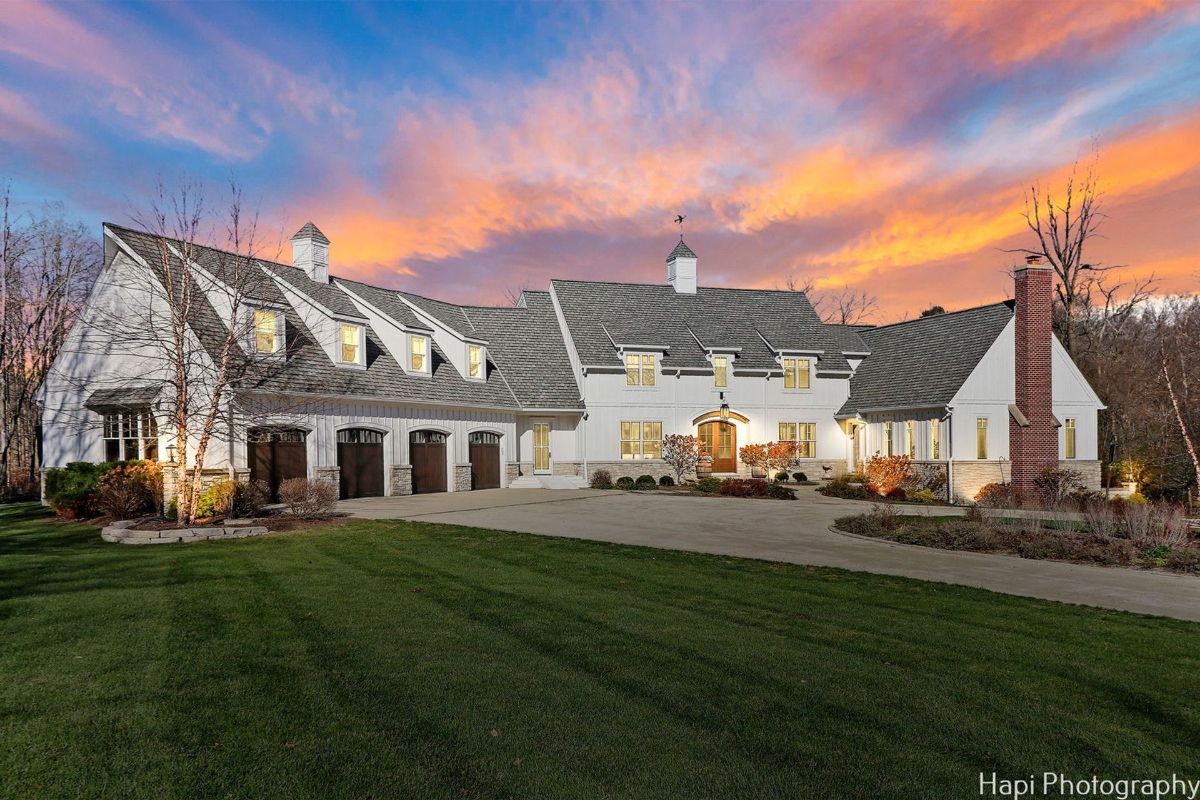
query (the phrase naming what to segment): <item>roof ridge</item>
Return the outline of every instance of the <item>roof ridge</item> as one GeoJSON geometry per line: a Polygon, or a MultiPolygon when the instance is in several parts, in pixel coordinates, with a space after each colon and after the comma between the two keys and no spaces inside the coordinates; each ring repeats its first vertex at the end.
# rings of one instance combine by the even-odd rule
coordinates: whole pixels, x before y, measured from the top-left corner
{"type": "Polygon", "coordinates": [[[874,326],[868,326],[867,330],[875,331],[914,323],[931,321],[950,316],[1001,306],[1007,306],[1011,308],[1012,300],[1006,300],[952,311],[948,311],[941,314],[937,314],[926,317],[922,317],[874,326]]]}

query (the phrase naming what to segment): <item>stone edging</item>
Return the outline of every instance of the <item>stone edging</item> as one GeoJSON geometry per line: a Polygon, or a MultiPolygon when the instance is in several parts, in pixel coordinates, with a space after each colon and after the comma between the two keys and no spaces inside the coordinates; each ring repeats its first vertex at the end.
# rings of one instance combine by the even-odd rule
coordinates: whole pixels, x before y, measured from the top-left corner
{"type": "Polygon", "coordinates": [[[139,520],[123,520],[115,522],[101,529],[101,538],[108,542],[126,544],[160,544],[243,538],[268,534],[269,530],[263,526],[237,527],[214,527],[156,530],[132,530],[133,526],[138,524],[139,520]]]}

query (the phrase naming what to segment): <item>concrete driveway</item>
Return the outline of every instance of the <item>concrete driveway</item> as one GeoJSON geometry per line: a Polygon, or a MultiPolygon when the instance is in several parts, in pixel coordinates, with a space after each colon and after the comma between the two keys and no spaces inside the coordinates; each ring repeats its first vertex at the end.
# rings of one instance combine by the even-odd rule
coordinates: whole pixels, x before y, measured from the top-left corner
{"type": "MultiPolygon", "coordinates": [[[[828,530],[837,517],[870,509],[872,504],[827,498],[801,486],[797,502],[692,497],[590,490],[511,489],[342,501],[339,508],[357,517],[377,519],[407,519],[838,568],[965,585],[1022,596],[1200,621],[1200,578],[1131,569],[1097,567],[986,554],[944,551],[839,534],[828,530]]],[[[950,514],[965,513],[961,509],[905,507],[903,513],[950,514]]]]}

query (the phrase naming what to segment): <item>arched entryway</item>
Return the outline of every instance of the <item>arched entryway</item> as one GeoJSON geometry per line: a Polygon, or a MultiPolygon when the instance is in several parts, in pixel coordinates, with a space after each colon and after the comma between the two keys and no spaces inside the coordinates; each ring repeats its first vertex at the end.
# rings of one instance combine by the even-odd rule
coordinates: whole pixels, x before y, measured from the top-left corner
{"type": "Polygon", "coordinates": [[[469,459],[471,466],[471,490],[500,488],[500,435],[494,432],[478,431],[469,434],[469,459]]]}
{"type": "Polygon", "coordinates": [[[277,502],[279,486],[283,481],[293,478],[308,478],[306,443],[307,430],[292,428],[257,428],[249,431],[247,437],[247,454],[251,481],[261,481],[268,485],[271,502],[277,502]]]}
{"type": "Polygon", "coordinates": [[[384,496],[384,456],[383,449],[384,433],[376,430],[363,428],[350,428],[337,431],[337,459],[340,476],[340,498],[345,499],[384,496]]]}
{"type": "Polygon", "coordinates": [[[736,428],[731,422],[718,420],[700,423],[698,431],[702,453],[710,455],[712,459],[712,472],[717,473],[733,473],[737,471],[737,451],[736,428]]]}
{"type": "Polygon", "coordinates": [[[414,494],[441,492],[447,492],[447,433],[434,430],[417,430],[410,433],[410,461],[412,468],[412,490],[414,494]]]}

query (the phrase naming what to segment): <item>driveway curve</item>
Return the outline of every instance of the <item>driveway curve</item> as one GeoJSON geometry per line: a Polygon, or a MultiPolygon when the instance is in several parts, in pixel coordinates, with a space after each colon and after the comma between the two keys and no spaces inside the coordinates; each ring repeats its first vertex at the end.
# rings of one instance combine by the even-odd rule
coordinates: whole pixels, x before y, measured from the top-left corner
{"type": "MultiPolygon", "coordinates": [[[[417,520],[686,551],[855,570],[970,586],[1014,595],[1200,621],[1200,578],[1127,568],[1110,568],[1026,559],[1012,556],[939,550],[840,534],[829,530],[836,518],[870,509],[871,504],[827,498],[803,486],[797,502],[694,497],[590,490],[513,489],[343,501],[340,509],[360,518],[417,520]]],[[[904,513],[957,514],[961,509],[905,507],[904,513]]]]}

